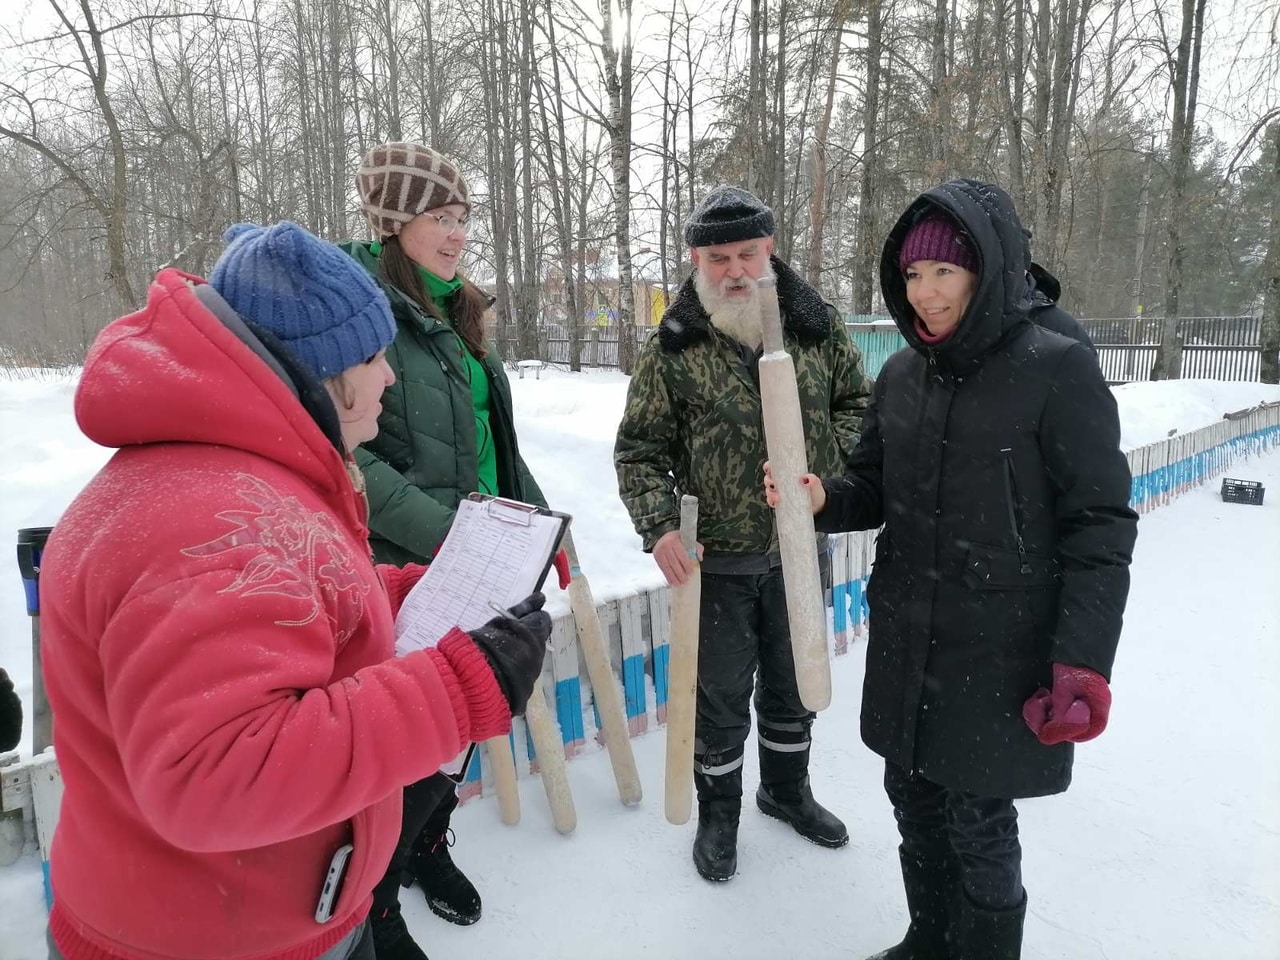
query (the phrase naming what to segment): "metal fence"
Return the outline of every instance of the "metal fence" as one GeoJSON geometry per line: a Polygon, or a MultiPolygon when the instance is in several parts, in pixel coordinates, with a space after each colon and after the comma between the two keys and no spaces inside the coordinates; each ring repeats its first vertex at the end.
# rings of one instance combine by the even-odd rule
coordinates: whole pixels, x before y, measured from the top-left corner
{"type": "MultiPolygon", "coordinates": [[[[1180,318],[1176,331],[1183,344],[1181,371],[1182,378],[1254,381],[1260,376],[1261,318],[1256,316],[1180,318]]],[[[1098,349],[1099,361],[1107,380],[1113,384],[1147,380],[1155,362],[1164,322],[1162,318],[1117,318],[1113,319],[1091,319],[1082,321],[1098,349]]]]}
{"type": "MultiPolygon", "coordinates": [[[[501,353],[505,360],[512,361],[522,359],[539,359],[549,364],[568,366],[570,362],[570,351],[572,340],[568,328],[559,324],[543,325],[538,334],[538,354],[536,358],[526,358],[519,356],[519,340],[513,335],[501,340],[501,353]]],[[[604,368],[617,369],[618,363],[619,324],[584,326],[580,334],[580,363],[583,368],[604,368]]],[[[637,349],[657,330],[656,326],[634,326],[637,349]]]]}
{"type": "MultiPolygon", "coordinates": [[[[1183,343],[1182,378],[1256,381],[1260,374],[1261,318],[1254,316],[1182,318],[1178,323],[1178,333],[1183,343]]],[[[1163,323],[1162,318],[1105,318],[1081,320],[1098,350],[1099,362],[1108,382],[1115,384],[1148,379],[1155,361],[1163,323]]],[[[844,322],[847,332],[862,354],[866,373],[875,378],[886,360],[906,343],[891,320],[878,319],[871,322],[844,322]]],[[[580,340],[580,363],[583,368],[618,368],[618,324],[584,327],[580,340]]],[[[537,358],[549,364],[569,366],[571,338],[567,327],[552,323],[539,331],[537,358]]],[[[519,356],[518,342],[514,336],[504,339],[503,355],[507,360],[526,359],[519,356]]],[[[657,328],[652,326],[634,326],[637,350],[657,328]]]]}

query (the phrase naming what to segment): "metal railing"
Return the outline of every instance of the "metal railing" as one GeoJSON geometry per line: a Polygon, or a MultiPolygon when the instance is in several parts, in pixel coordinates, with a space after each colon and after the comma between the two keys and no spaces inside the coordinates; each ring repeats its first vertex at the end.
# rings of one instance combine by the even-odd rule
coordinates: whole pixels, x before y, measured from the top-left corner
{"type": "MultiPolygon", "coordinates": [[[[1179,319],[1178,333],[1183,343],[1182,378],[1254,381],[1260,377],[1261,318],[1255,316],[1193,317],[1179,319]]],[[[1099,362],[1108,382],[1115,384],[1149,379],[1163,327],[1162,318],[1103,318],[1081,320],[1098,350],[1099,362]]],[[[891,320],[878,319],[872,322],[845,322],[845,329],[862,354],[867,375],[877,376],[887,358],[907,344],[891,320]]],[[[619,329],[618,324],[584,326],[579,339],[581,367],[617,369],[619,329]]],[[[549,364],[569,366],[572,340],[568,328],[554,323],[539,330],[537,358],[519,357],[518,341],[513,335],[504,340],[502,354],[507,360],[540,359],[549,364]]],[[[634,326],[637,349],[654,333],[656,326],[634,326]]]]}

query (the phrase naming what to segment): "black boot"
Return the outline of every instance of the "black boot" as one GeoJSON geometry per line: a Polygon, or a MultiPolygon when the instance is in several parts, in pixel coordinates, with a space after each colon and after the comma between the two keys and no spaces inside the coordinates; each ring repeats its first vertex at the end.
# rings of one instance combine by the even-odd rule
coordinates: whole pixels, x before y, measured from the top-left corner
{"type": "Polygon", "coordinates": [[[421,886],[432,911],[445,920],[461,925],[472,925],[480,919],[482,908],[481,899],[475,887],[453,862],[449,850],[453,842],[453,833],[449,826],[451,815],[457,804],[456,794],[450,793],[432,814],[413,846],[408,865],[409,874],[421,886]]]}
{"type": "Polygon", "coordinates": [[[697,831],[692,853],[695,866],[701,876],[710,881],[722,882],[731,879],[736,874],[737,860],[736,847],[740,813],[740,802],[726,801],[699,802],[697,831]]]}
{"type": "Polygon", "coordinates": [[[902,942],[873,956],[867,960],[951,960],[951,939],[949,912],[956,892],[955,872],[949,859],[941,862],[925,861],[899,850],[904,887],[910,918],[910,925],[902,942]]]}
{"type": "Polygon", "coordinates": [[[700,875],[710,881],[727,881],[736,874],[737,860],[736,847],[742,795],[742,748],[738,747],[721,754],[707,754],[695,757],[694,779],[698,800],[698,826],[693,847],[693,861],[700,875]]]}
{"type": "Polygon", "coordinates": [[[816,844],[831,848],[838,848],[848,843],[849,835],[844,823],[814,800],[810,787],[808,775],[810,721],[783,722],[758,720],[758,733],[761,783],[756,796],[757,806],[763,813],[789,824],[803,837],[816,844]]]}
{"type": "Polygon", "coordinates": [[[416,943],[408,931],[398,903],[391,906],[371,911],[369,920],[373,937],[376,960],[428,960],[427,956],[416,943]]]}
{"type": "Polygon", "coordinates": [[[1022,902],[1015,907],[993,910],[977,906],[963,892],[959,898],[961,904],[957,927],[955,960],[1020,960],[1027,897],[1024,890],[1022,902]]]}

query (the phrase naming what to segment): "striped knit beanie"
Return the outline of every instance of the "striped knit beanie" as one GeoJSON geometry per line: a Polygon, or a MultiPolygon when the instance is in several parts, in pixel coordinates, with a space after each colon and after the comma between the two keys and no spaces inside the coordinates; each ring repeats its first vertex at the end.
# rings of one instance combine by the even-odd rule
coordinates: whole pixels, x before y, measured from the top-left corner
{"type": "Polygon", "coordinates": [[[899,250],[898,265],[904,273],[912,263],[920,261],[933,261],[949,263],[976,273],[979,268],[978,259],[970,239],[963,229],[949,216],[941,212],[930,212],[920,219],[909,229],[899,250]]]}
{"type": "Polygon", "coordinates": [[[366,270],[334,245],[312,235],[296,223],[285,221],[266,228],[248,222],[232,226],[224,236],[227,246],[209,274],[209,282],[239,316],[270,331],[321,381],[366,361],[391,344],[397,331],[388,299],[366,270]]]}
{"type": "Polygon", "coordinates": [[[380,240],[398,234],[402,226],[424,212],[453,203],[461,204],[470,211],[469,189],[458,168],[441,154],[424,145],[408,142],[393,142],[376,145],[366,154],[356,174],[356,183],[363,211],[376,237],[380,240]]]}

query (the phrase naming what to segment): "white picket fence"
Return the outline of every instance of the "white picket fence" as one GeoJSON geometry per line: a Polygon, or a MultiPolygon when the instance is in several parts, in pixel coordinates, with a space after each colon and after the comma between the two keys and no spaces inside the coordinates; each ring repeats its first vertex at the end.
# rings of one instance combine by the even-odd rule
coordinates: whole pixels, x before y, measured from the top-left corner
{"type": "MultiPolygon", "coordinates": [[[[1232,465],[1280,446],[1280,402],[1229,415],[1216,424],[1130,451],[1127,457],[1133,476],[1131,504],[1140,513],[1150,512],[1191,489],[1217,479],[1232,465]]],[[[669,595],[665,587],[599,604],[598,610],[617,677],[622,686],[629,731],[634,737],[666,721],[669,595]]],[[[24,850],[38,853],[44,862],[48,900],[47,856],[63,788],[52,749],[37,757],[19,759],[16,754],[0,755],[0,864],[10,863],[24,850]]],[[[543,689],[551,693],[567,759],[595,748],[597,724],[590,687],[571,615],[555,621],[543,678],[543,689]]],[[[874,533],[853,533],[829,538],[834,582],[828,598],[832,626],[831,651],[834,656],[844,655],[867,628],[865,590],[873,559],[874,533]]],[[[487,751],[478,751],[460,791],[463,801],[494,792],[487,751]]],[[[520,776],[537,773],[536,756],[522,720],[516,719],[511,740],[520,776]]]]}

